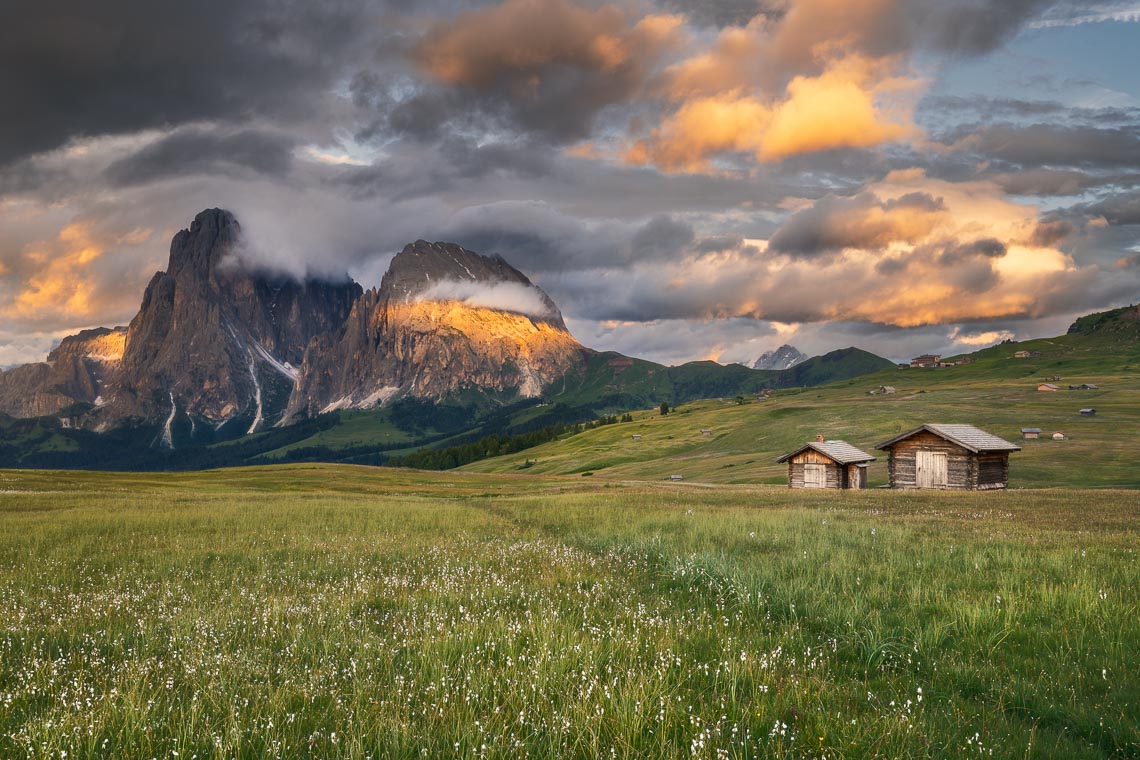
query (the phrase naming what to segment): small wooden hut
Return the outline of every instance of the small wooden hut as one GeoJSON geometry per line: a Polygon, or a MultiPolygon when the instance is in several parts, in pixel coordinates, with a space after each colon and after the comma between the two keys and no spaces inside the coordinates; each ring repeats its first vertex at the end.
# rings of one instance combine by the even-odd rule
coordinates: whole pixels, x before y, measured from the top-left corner
{"type": "Polygon", "coordinates": [[[983,490],[1007,488],[1008,480],[1008,460],[1010,452],[1019,451],[1020,447],[971,425],[959,424],[926,424],[881,443],[876,448],[888,451],[888,469],[891,488],[906,489],[922,488],[933,489],[983,490]]]}
{"type": "Polygon", "coordinates": [[[816,440],[778,458],[777,463],[789,462],[789,488],[864,489],[867,485],[867,465],[876,458],[843,441],[837,440],[816,440]]]}
{"type": "Polygon", "coordinates": [[[1039,439],[1042,432],[1041,428],[1022,428],[1021,431],[1023,439],[1039,439]]]}

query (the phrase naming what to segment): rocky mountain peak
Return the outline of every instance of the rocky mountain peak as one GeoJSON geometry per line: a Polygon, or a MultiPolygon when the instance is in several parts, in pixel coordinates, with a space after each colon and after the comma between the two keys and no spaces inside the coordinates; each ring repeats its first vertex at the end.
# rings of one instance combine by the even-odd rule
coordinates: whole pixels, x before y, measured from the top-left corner
{"type": "Polygon", "coordinates": [[[379,293],[380,300],[393,303],[408,303],[419,300],[436,301],[457,301],[472,306],[517,313],[565,330],[564,321],[553,300],[540,288],[498,255],[485,256],[453,243],[418,240],[406,246],[394,257],[382,280],[379,293]]]}
{"type": "Polygon", "coordinates": [[[760,370],[784,370],[789,369],[807,360],[809,357],[791,345],[783,344],[774,350],[765,352],[753,363],[752,368],[760,370]]]}
{"type": "Polygon", "coordinates": [[[241,229],[236,217],[230,212],[219,208],[205,210],[196,215],[189,228],[179,231],[171,241],[168,264],[166,274],[177,277],[184,272],[206,277],[239,244],[241,229]]]}

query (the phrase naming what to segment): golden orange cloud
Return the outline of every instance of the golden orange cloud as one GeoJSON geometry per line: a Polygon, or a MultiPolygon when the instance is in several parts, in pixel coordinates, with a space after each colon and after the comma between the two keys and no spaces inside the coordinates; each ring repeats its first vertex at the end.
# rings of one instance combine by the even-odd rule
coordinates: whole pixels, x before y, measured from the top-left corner
{"type": "Polygon", "coordinates": [[[109,308],[118,308],[120,298],[125,296],[132,302],[138,293],[127,294],[108,291],[98,275],[99,266],[109,246],[116,245],[132,246],[144,244],[153,235],[150,229],[134,229],[110,241],[100,240],[88,223],[73,222],[62,229],[56,237],[30,246],[23,253],[20,270],[26,271],[15,295],[0,311],[5,318],[33,323],[46,321],[70,324],[88,324],[104,317],[109,308]]]}
{"type": "Polygon", "coordinates": [[[449,21],[437,24],[426,34],[412,55],[424,70],[443,82],[475,88],[487,88],[506,78],[521,78],[534,84],[541,79],[543,68],[552,65],[563,65],[601,73],[612,72],[624,66],[640,66],[661,47],[669,44],[681,28],[684,19],[675,15],[648,15],[632,25],[619,7],[607,4],[596,8],[586,7],[569,0],[506,0],[499,5],[461,13],[449,21]]]}
{"type": "MultiPolygon", "coordinates": [[[[797,155],[841,148],[866,148],[920,136],[912,120],[913,98],[922,86],[919,80],[892,74],[893,63],[855,55],[834,60],[817,76],[796,76],[788,83],[782,96],[772,100],[739,89],[718,95],[692,97],[682,101],[674,114],[647,138],[635,142],[623,157],[630,164],[653,164],[666,171],[700,171],[708,169],[710,159],[723,153],[746,153],[761,161],[773,161],[797,155]]],[[[681,86],[682,93],[692,90],[691,79],[681,86]]]]}

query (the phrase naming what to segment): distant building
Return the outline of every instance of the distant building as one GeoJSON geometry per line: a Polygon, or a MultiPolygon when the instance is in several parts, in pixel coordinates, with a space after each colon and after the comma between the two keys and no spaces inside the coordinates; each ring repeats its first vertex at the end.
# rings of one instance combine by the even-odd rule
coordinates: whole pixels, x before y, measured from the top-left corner
{"type": "Polygon", "coordinates": [[[1083,416],[1095,416],[1096,412],[1095,408],[1083,408],[1079,410],[1079,414],[1083,416]]]}
{"type": "Polygon", "coordinates": [[[632,434],[630,438],[634,441],[638,441],[642,440],[643,436],[640,434],[632,434]]]}
{"type": "Polygon", "coordinates": [[[704,429],[700,429],[701,436],[708,437],[712,435],[712,429],[706,429],[708,428],[704,429]]]}
{"type": "Polygon", "coordinates": [[[837,440],[818,440],[807,444],[775,460],[780,463],[787,462],[789,466],[789,488],[864,489],[867,485],[867,466],[877,458],[843,441],[837,440]]]}
{"type": "Polygon", "coordinates": [[[669,480],[674,482],[683,480],[683,475],[678,474],[674,474],[669,476],[669,480]]]}
{"type": "Polygon", "coordinates": [[[941,355],[935,355],[929,354],[927,355],[923,355],[913,358],[910,363],[910,367],[922,368],[935,367],[941,358],[941,355]]]}
{"type": "Polygon", "coordinates": [[[1043,392],[1056,392],[1061,390],[1061,387],[1055,384],[1051,383],[1042,383],[1037,386],[1037,390],[1043,392]]]}
{"type": "Polygon", "coordinates": [[[1019,446],[970,425],[960,424],[926,424],[881,443],[877,448],[888,451],[888,469],[891,489],[934,489],[979,490],[1002,489],[1007,487],[1009,453],[1020,450],[1019,446]]]}
{"type": "Polygon", "coordinates": [[[1020,351],[1015,352],[1014,357],[1022,359],[1027,358],[1035,358],[1041,356],[1041,351],[1018,350],[1020,351]]]}
{"type": "Polygon", "coordinates": [[[1021,431],[1023,439],[1038,439],[1043,431],[1039,428],[1022,428],[1021,431]]]}
{"type": "Polygon", "coordinates": [[[1076,385],[1069,385],[1069,390],[1097,390],[1099,389],[1097,385],[1088,383],[1076,385]]]}

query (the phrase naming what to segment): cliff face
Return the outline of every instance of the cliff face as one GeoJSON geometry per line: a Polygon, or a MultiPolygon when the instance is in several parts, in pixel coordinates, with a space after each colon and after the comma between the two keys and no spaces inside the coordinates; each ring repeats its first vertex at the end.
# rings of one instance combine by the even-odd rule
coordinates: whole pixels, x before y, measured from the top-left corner
{"type": "Polygon", "coordinates": [[[159,426],[156,444],[172,447],[185,438],[210,439],[223,427],[225,434],[250,433],[289,419],[347,407],[370,408],[404,396],[437,400],[470,390],[534,398],[552,381],[583,367],[589,353],[568,332],[560,312],[549,296],[501,258],[482,256],[452,244],[417,241],[395,256],[379,288],[365,293],[355,282],[298,281],[249,270],[240,260],[241,228],[231,213],[213,208],[200,214],[172,239],[167,270],[155,274],[146,288],[139,311],[126,328],[92,330],[65,339],[46,361],[0,373],[0,412],[23,417],[53,414],[80,401],[93,407],[68,419],[96,431],[123,425],[159,426]]]}
{"type": "Polygon", "coordinates": [[[239,225],[231,213],[215,209],[200,213],[189,228],[178,233],[171,242],[168,270],[156,273],[146,289],[140,310],[128,328],[123,356],[106,404],[97,411],[97,429],[130,420],[165,421],[164,441],[172,446],[171,425],[184,416],[194,428],[199,420],[217,427],[235,418],[247,418],[250,432],[276,421],[285,405],[306,346],[312,338],[340,327],[362,289],[347,279],[337,284],[311,280],[300,282],[246,270],[235,254],[241,242],[239,225]]]}
{"type": "Polygon", "coordinates": [[[341,408],[369,408],[403,396],[438,400],[471,388],[536,397],[545,385],[582,366],[588,352],[568,333],[561,315],[549,296],[500,258],[482,256],[452,244],[419,241],[404,248],[393,260],[378,290],[369,291],[356,303],[342,330],[314,341],[307,353],[286,417],[312,415],[341,408]]]}
{"type": "Polygon", "coordinates": [[[15,417],[28,417],[53,415],[76,403],[97,404],[102,403],[104,391],[118,369],[123,352],[126,333],[126,327],[89,329],[66,338],[49,355],[46,362],[25,365],[0,373],[0,411],[15,417]]]}

